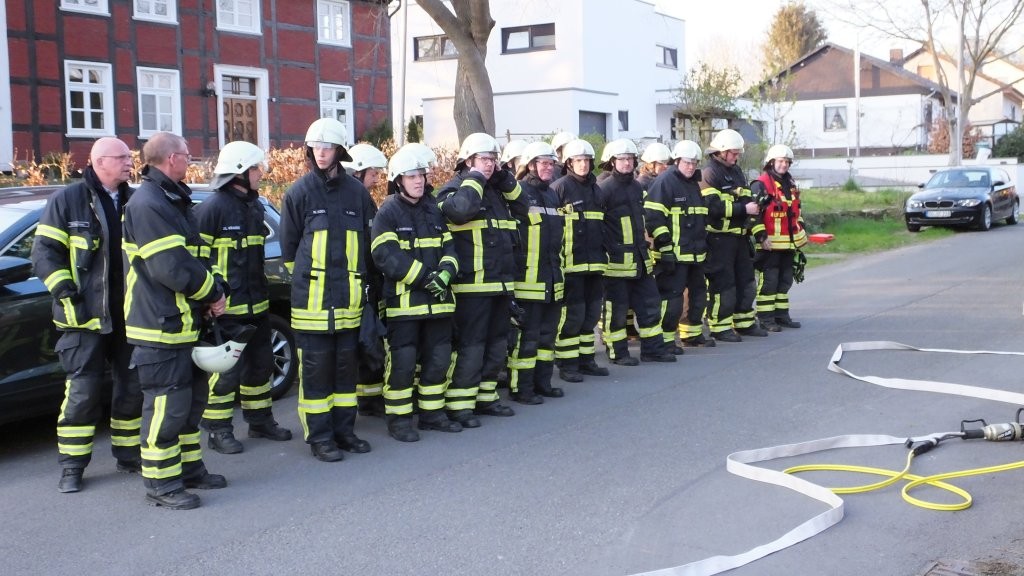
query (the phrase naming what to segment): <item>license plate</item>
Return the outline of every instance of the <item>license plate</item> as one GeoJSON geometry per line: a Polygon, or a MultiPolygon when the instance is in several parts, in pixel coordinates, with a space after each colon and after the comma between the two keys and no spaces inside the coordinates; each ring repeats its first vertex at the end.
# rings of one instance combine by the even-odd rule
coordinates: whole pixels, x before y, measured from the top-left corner
{"type": "Polygon", "coordinates": [[[952,213],[950,210],[932,210],[925,212],[925,216],[929,218],[947,218],[951,217],[952,213]]]}

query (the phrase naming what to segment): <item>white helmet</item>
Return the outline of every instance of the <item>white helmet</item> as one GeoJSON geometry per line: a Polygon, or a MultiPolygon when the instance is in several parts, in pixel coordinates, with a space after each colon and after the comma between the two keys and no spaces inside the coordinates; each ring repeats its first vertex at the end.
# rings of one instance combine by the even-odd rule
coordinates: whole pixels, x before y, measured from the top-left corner
{"type": "Polygon", "coordinates": [[[194,363],[201,369],[209,373],[219,373],[231,370],[236,364],[240,356],[256,329],[253,325],[246,325],[239,334],[229,341],[223,342],[218,326],[214,320],[213,327],[213,332],[216,343],[212,344],[201,343],[193,348],[191,355],[194,363]]]}
{"type": "Polygon", "coordinates": [[[428,168],[427,164],[412,151],[408,150],[400,150],[392,156],[388,165],[388,181],[397,181],[399,177],[413,171],[423,174],[425,174],[428,168]]]}
{"type": "Polygon", "coordinates": [[[352,159],[352,161],[342,162],[343,167],[351,173],[357,173],[365,170],[369,168],[385,169],[388,165],[388,161],[385,155],[377,148],[367,143],[358,143],[347,150],[352,159]]]}
{"type": "Polygon", "coordinates": [[[526,141],[519,139],[515,139],[508,142],[502,151],[500,159],[500,164],[506,164],[511,161],[515,160],[518,161],[521,154],[528,144],[526,141]]]}
{"type": "Polygon", "coordinates": [[[677,143],[672,150],[671,157],[673,160],[686,159],[684,160],[698,161],[702,155],[701,147],[695,142],[688,140],[684,140],[677,143]]]}
{"type": "Polygon", "coordinates": [[[402,152],[409,152],[415,154],[422,162],[428,166],[433,166],[437,164],[437,157],[435,152],[429,147],[424,144],[417,142],[404,144],[395,154],[402,152]]]}
{"type": "Polygon", "coordinates": [[[775,159],[780,158],[787,158],[792,162],[795,157],[791,148],[783,144],[775,144],[768,149],[765,156],[764,165],[768,164],[775,159]]]}
{"type": "Polygon", "coordinates": [[[567,131],[563,131],[556,134],[552,137],[551,144],[552,148],[557,152],[569,142],[577,139],[576,135],[567,131]]]}
{"type": "Polygon", "coordinates": [[[500,156],[501,151],[497,142],[491,135],[484,133],[473,133],[465,138],[460,148],[457,158],[456,168],[459,169],[467,159],[477,154],[484,153],[493,153],[500,156]]]}
{"type": "Polygon", "coordinates": [[[319,142],[332,144],[343,147],[340,162],[350,162],[352,159],[347,150],[348,144],[348,137],[347,130],[341,122],[333,118],[320,118],[312,123],[308,129],[305,138],[305,143],[307,147],[311,147],[313,143],[319,142]]]}
{"type": "Polygon", "coordinates": [[[557,156],[553,147],[549,144],[542,141],[536,141],[528,144],[521,154],[520,159],[522,165],[527,165],[534,160],[540,158],[544,158],[557,161],[557,156]]]}
{"type": "Polygon", "coordinates": [[[603,150],[601,158],[602,163],[606,163],[610,161],[613,156],[628,154],[635,156],[639,154],[636,144],[631,139],[617,139],[607,143],[603,150]]]}
{"type": "Polygon", "coordinates": [[[562,158],[563,163],[568,161],[571,157],[578,156],[587,156],[592,159],[595,155],[594,149],[588,141],[580,139],[576,139],[565,144],[562,149],[562,158]]]}
{"type": "Polygon", "coordinates": [[[745,142],[743,138],[737,131],[730,129],[724,129],[713,136],[708,148],[708,153],[721,152],[729,150],[743,150],[745,142]]]}
{"type": "Polygon", "coordinates": [[[266,171],[266,156],[262,149],[252,143],[244,141],[234,141],[226,144],[219,154],[217,163],[213,171],[214,177],[210,185],[215,189],[219,188],[230,181],[237,175],[245,174],[251,167],[259,165],[266,171]]]}
{"type": "Polygon", "coordinates": [[[641,157],[641,160],[646,163],[661,163],[666,164],[670,162],[671,158],[671,151],[666,145],[659,142],[653,142],[645,148],[641,157]]]}

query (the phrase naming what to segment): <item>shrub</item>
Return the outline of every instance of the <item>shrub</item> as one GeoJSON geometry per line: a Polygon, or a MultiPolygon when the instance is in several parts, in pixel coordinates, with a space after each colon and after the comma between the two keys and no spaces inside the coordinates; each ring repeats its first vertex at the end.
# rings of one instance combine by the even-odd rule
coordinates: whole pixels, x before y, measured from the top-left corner
{"type": "Polygon", "coordinates": [[[1016,157],[1019,161],[1024,161],[1024,127],[1019,126],[1018,128],[1000,138],[996,144],[993,152],[993,156],[998,157],[1016,157]]]}

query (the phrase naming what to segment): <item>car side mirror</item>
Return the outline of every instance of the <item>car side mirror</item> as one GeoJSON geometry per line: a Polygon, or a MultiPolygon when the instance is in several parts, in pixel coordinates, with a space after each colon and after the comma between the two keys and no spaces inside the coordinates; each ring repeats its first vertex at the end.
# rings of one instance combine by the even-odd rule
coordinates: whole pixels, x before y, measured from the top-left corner
{"type": "Polygon", "coordinates": [[[924,183],[920,183],[916,186],[920,189],[924,189],[926,184],[924,183]]]}
{"type": "Polygon", "coordinates": [[[27,280],[32,277],[32,261],[23,258],[11,256],[0,256],[0,286],[7,286],[7,285],[27,280]]]}

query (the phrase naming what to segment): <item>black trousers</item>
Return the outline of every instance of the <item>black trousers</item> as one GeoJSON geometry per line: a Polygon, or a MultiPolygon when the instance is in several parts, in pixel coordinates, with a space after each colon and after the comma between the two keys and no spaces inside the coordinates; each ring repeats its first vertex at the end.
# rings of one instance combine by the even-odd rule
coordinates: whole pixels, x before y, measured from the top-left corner
{"type": "Polygon", "coordinates": [[[685,339],[701,335],[703,318],[707,307],[707,288],[703,263],[681,263],[677,263],[672,271],[658,274],[656,280],[662,304],[662,318],[661,322],[663,341],[668,344],[674,344],[677,331],[680,338],[685,339]],[[686,316],[682,318],[684,297],[686,301],[686,316]]]}
{"type": "Polygon", "coordinates": [[[201,452],[199,425],[208,395],[207,376],[191,360],[191,347],[166,349],[136,345],[131,357],[131,363],[137,370],[143,396],[143,405],[141,423],[141,442],[142,474],[147,491],[153,495],[161,495],[183,488],[183,478],[200,478],[206,471],[201,452]]]}
{"type": "Polygon", "coordinates": [[[109,367],[112,380],[110,421],[112,453],[116,459],[126,461],[139,459],[139,437],[142,408],[142,394],[135,371],[129,369],[132,347],[126,342],[123,327],[108,334],[83,331],[67,331],[58,339],[55,349],[67,375],[64,400],[57,421],[58,461],[63,468],[84,468],[90,463],[96,426],[103,414],[103,403],[106,396],[106,372],[109,367]]]}
{"type": "Polygon", "coordinates": [[[511,299],[508,295],[478,296],[459,294],[453,324],[453,345],[456,352],[452,380],[445,393],[447,411],[454,413],[465,413],[478,405],[485,406],[498,401],[497,382],[502,367],[506,364],[508,352],[508,335],[511,319],[509,307],[511,299]]]}
{"type": "Polygon", "coordinates": [[[414,409],[414,396],[421,412],[445,409],[445,392],[448,386],[452,360],[452,318],[447,316],[441,318],[389,319],[387,326],[388,351],[385,362],[385,383],[383,392],[386,413],[390,415],[407,416],[412,414],[414,409]],[[420,366],[419,379],[414,388],[418,364],[420,366]]]}
{"type": "Polygon", "coordinates": [[[599,273],[574,273],[565,275],[564,286],[564,305],[559,326],[555,354],[556,361],[564,370],[577,370],[581,361],[592,361],[595,354],[595,336],[594,331],[601,316],[601,305],[604,298],[604,276],[599,273]]]}
{"type": "Polygon", "coordinates": [[[303,427],[305,441],[310,444],[333,441],[335,437],[353,434],[357,410],[356,391],[357,367],[356,353],[359,331],[352,329],[329,334],[296,332],[296,339],[300,361],[298,414],[303,427]]]}
{"type": "Polygon", "coordinates": [[[707,238],[709,249],[706,264],[706,272],[708,279],[709,299],[707,315],[711,332],[715,333],[725,331],[734,327],[738,329],[748,328],[754,325],[754,300],[756,290],[752,256],[748,237],[734,234],[709,233],[707,238]]]}
{"type": "Polygon", "coordinates": [[[241,318],[222,316],[217,320],[226,337],[238,332],[243,326],[250,324],[256,326],[256,331],[242,352],[235,366],[227,372],[211,374],[208,379],[210,391],[201,426],[208,431],[232,430],[232,419],[236,394],[240,397],[243,419],[250,424],[262,424],[273,421],[270,380],[273,372],[273,355],[269,315],[265,314],[257,317],[241,318]]]}
{"type": "Polygon", "coordinates": [[[763,267],[758,288],[757,303],[757,316],[766,319],[782,318],[789,319],[789,300],[788,293],[793,284],[793,266],[794,250],[770,250],[759,253],[759,260],[763,261],[763,267]]]}
{"type": "Polygon", "coordinates": [[[639,278],[630,279],[606,277],[602,336],[608,352],[609,358],[613,360],[629,356],[628,348],[627,319],[629,310],[633,310],[640,338],[642,355],[655,355],[664,351],[664,342],[662,337],[660,297],[654,277],[644,271],[639,278]]]}
{"type": "Polygon", "coordinates": [[[513,393],[529,396],[538,391],[551,389],[551,377],[553,373],[554,347],[563,302],[517,301],[525,312],[515,345],[508,364],[510,369],[510,387],[513,393]]]}

